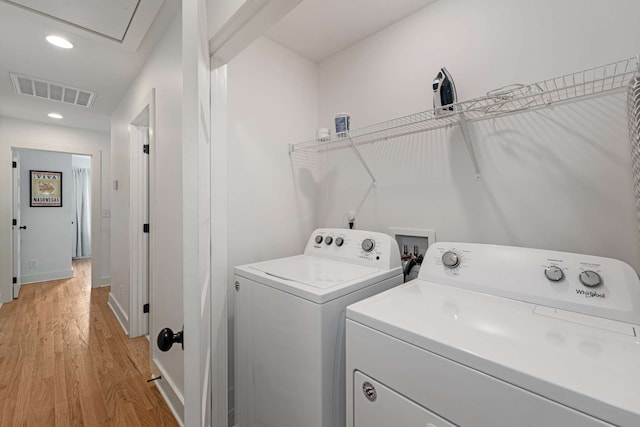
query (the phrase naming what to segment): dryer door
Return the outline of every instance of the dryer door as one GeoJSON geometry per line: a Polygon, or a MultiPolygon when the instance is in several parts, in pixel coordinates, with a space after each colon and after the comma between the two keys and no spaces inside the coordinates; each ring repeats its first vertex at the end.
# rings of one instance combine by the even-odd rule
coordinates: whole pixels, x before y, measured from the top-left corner
{"type": "Polygon", "coordinates": [[[402,425],[404,427],[456,427],[433,413],[358,371],[356,371],[354,377],[353,397],[354,407],[354,427],[385,427],[402,425]]]}

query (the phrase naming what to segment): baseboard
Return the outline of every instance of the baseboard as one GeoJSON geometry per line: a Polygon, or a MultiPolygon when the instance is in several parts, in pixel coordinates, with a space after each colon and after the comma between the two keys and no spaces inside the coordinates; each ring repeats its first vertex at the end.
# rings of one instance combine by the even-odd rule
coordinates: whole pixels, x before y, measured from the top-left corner
{"type": "Polygon", "coordinates": [[[97,280],[97,282],[91,284],[93,288],[98,288],[103,287],[110,286],[111,282],[110,277],[108,276],[106,277],[102,277],[97,280]]]}
{"type": "Polygon", "coordinates": [[[124,325],[129,325],[129,321],[128,317],[116,299],[114,298],[112,293],[109,293],[108,304],[114,314],[116,318],[119,322],[125,333],[128,337],[128,328],[124,325]]]}
{"type": "Polygon", "coordinates": [[[34,283],[50,281],[55,280],[68,279],[73,277],[73,269],[57,271],[52,272],[29,274],[25,274],[21,275],[21,284],[30,284],[34,283]]]}
{"type": "Polygon", "coordinates": [[[178,423],[181,427],[184,427],[184,398],[177,390],[169,376],[167,376],[162,366],[156,364],[162,376],[159,380],[154,381],[154,383],[160,392],[172,412],[178,423]]]}

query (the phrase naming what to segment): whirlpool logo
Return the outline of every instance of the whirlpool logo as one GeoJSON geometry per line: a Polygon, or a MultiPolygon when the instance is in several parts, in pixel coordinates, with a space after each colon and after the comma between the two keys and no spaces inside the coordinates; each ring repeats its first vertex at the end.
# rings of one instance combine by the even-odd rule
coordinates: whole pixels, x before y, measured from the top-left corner
{"type": "Polygon", "coordinates": [[[576,293],[579,295],[583,295],[586,298],[596,298],[605,299],[605,293],[599,293],[595,291],[586,291],[582,289],[576,289],[576,293]]]}

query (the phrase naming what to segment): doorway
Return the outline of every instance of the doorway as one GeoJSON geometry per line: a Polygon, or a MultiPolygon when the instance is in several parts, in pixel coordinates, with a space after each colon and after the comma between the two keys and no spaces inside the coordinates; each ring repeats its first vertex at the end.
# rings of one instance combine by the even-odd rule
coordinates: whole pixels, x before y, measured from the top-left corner
{"type": "Polygon", "coordinates": [[[148,313],[150,308],[149,303],[149,235],[150,231],[149,214],[149,158],[150,146],[149,142],[148,109],[147,107],[135,121],[130,125],[130,140],[132,153],[131,184],[131,200],[132,255],[134,259],[131,278],[132,290],[135,294],[132,298],[132,305],[137,308],[131,312],[137,311],[136,316],[139,323],[131,328],[131,338],[149,334],[149,324],[148,313]],[[143,313],[138,313],[141,307],[143,313]]]}
{"type": "MultiPolygon", "coordinates": [[[[152,90],[137,111],[137,115],[132,119],[129,125],[130,153],[130,258],[130,303],[129,336],[132,338],[140,336],[153,336],[154,330],[152,325],[153,313],[153,216],[153,195],[155,146],[154,141],[155,114],[154,101],[155,94],[152,90]]],[[[155,371],[155,365],[151,357],[151,371],[155,371]]],[[[153,345],[150,349],[150,355],[153,355],[153,345]]]]}
{"type": "MultiPolygon", "coordinates": [[[[90,224],[91,236],[91,285],[95,288],[109,284],[108,272],[108,257],[106,263],[102,256],[104,252],[102,245],[104,239],[101,233],[104,224],[101,218],[102,207],[101,198],[102,168],[103,155],[100,148],[91,146],[84,147],[78,146],[66,149],[57,144],[40,141],[31,142],[27,141],[20,144],[7,147],[3,154],[9,160],[16,163],[16,167],[8,171],[7,182],[12,184],[12,197],[16,195],[10,210],[12,222],[17,224],[12,227],[12,238],[6,240],[6,245],[0,251],[7,254],[8,264],[7,273],[12,273],[13,281],[13,287],[1,290],[4,296],[19,296],[20,284],[18,279],[26,273],[37,273],[39,269],[44,267],[41,263],[39,258],[30,258],[24,257],[27,267],[31,262],[31,271],[26,270],[21,271],[20,267],[26,264],[18,262],[23,256],[20,249],[20,234],[24,238],[27,232],[31,232],[31,237],[37,237],[37,229],[30,229],[26,221],[21,218],[20,212],[29,201],[28,196],[23,203],[19,203],[19,191],[17,186],[28,188],[29,179],[25,178],[19,180],[18,170],[23,169],[22,175],[29,173],[29,169],[22,168],[18,153],[23,150],[38,152],[46,152],[70,155],[75,154],[87,156],[91,159],[91,172],[94,178],[91,182],[91,193],[90,200],[91,220],[90,224]]],[[[71,255],[72,241],[68,239],[67,251],[68,255],[67,275],[71,277],[71,255]]],[[[62,176],[63,185],[72,183],[71,172],[62,176]]],[[[51,276],[45,277],[28,277],[29,281],[49,280],[51,276]]],[[[69,197],[63,197],[62,203],[64,208],[69,206],[69,197]]],[[[61,208],[39,208],[43,213],[48,209],[58,210],[61,208]]],[[[66,227],[71,228],[71,221],[69,217],[66,227]]],[[[103,217],[108,218],[108,210],[103,217]]]]}
{"type": "Polygon", "coordinates": [[[73,277],[72,260],[77,252],[85,258],[91,258],[91,197],[89,172],[91,165],[91,156],[84,156],[80,159],[85,162],[83,188],[76,189],[76,178],[73,165],[74,155],[69,153],[21,148],[13,148],[12,152],[14,169],[13,178],[13,193],[14,233],[13,244],[15,285],[13,297],[18,298],[21,285],[69,278],[73,277]]]}

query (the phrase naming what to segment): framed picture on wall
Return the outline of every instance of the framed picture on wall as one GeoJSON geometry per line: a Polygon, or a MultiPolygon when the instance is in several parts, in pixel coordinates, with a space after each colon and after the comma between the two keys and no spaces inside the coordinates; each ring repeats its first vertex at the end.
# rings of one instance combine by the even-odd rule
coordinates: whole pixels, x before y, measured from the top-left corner
{"type": "Polygon", "coordinates": [[[30,207],[62,207],[62,172],[40,171],[30,170],[30,207]]]}

